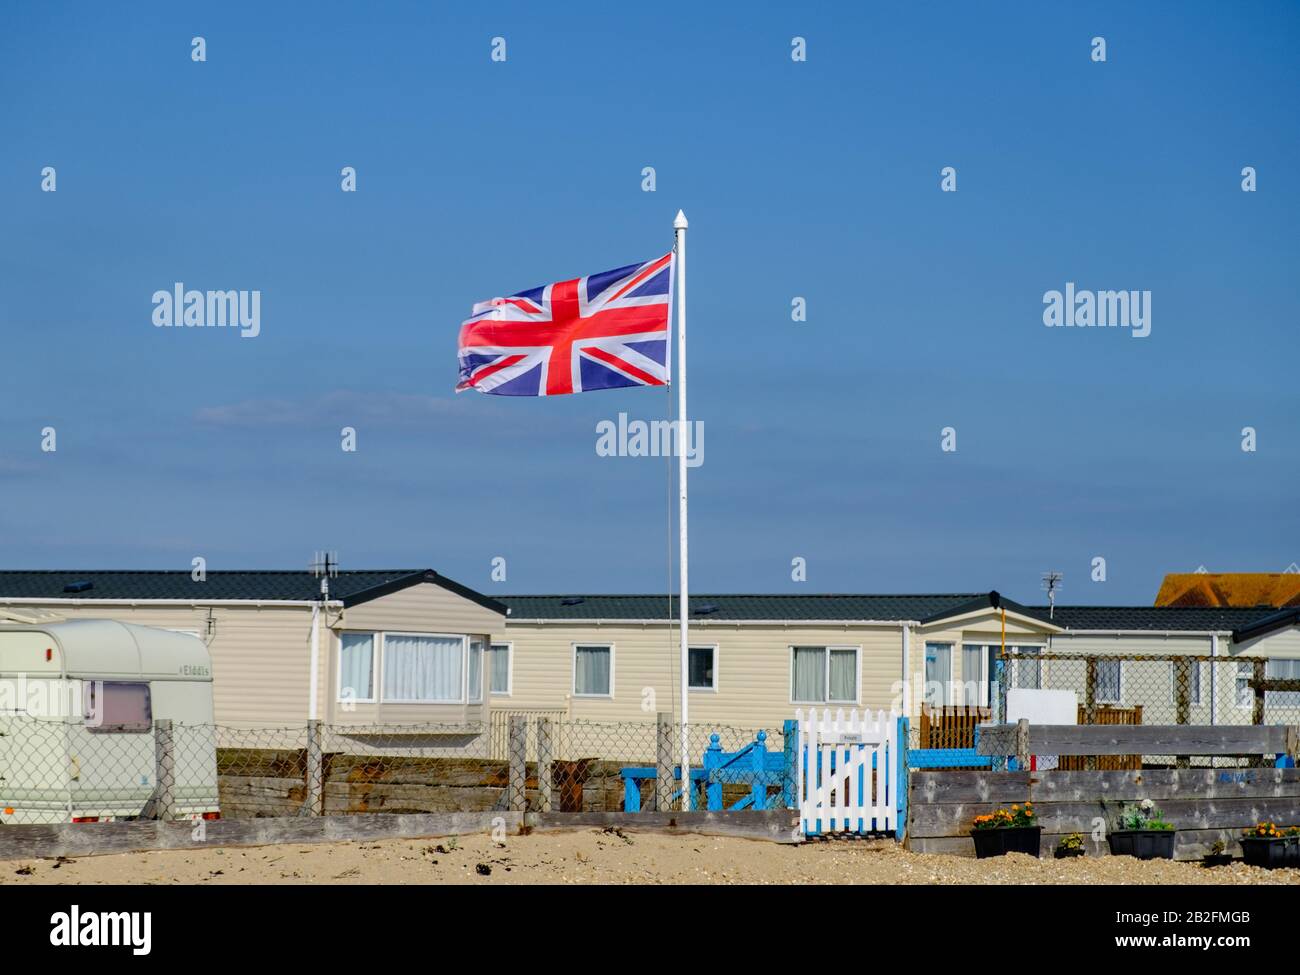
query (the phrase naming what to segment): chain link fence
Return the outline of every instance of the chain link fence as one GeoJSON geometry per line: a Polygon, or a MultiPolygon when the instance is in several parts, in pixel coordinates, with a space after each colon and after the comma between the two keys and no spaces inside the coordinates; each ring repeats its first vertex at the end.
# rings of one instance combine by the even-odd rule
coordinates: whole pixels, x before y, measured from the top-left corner
{"type": "MultiPolygon", "coordinates": [[[[910,727],[910,748],[959,752],[973,748],[978,725],[1001,721],[1008,713],[1008,693],[1016,689],[1072,691],[1076,704],[1073,720],[1080,725],[1300,725],[1300,661],[1275,658],[1107,653],[1103,654],[1009,651],[1000,656],[995,649],[987,666],[987,679],[954,682],[950,689],[941,684],[926,684],[926,700],[910,727]],[[963,704],[939,704],[945,695],[963,704]]],[[[1087,759],[1063,756],[1059,768],[1137,769],[1177,765],[1177,756],[1136,755],[1087,759]]],[[[1232,760],[1218,759],[1214,764],[1237,764],[1232,760]]]]}
{"type": "MultiPolygon", "coordinates": [[[[515,715],[500,729],[495,719],[481,727],[443,725],[375,726],[310,723],[298,726],[248,728],[158,720],[137,728],[93,728],[77,720],[38,718],[22,714],[0,716],[0,823],[39,823],[146,818],[235,818],[382,813],[478,812],[513,809],[567,813],[681,809],[680,728],[667,716],[640,722],[592,722],[539,712],[515,715]]],[[[784,731],[697,724],[687,727],[694,808],[769,808],[786,800],[784,731]]]]}
{"type": "MultiPolygon", "coordinates": [[[[1011,653],[1002,657],[996,714],[1007,715],[1007,693],[1016,689],[1044,689],[1073,691],[1077,702],[1077,724],[1134,725],[1300,725],[1300,661],[1247,657],[1055,653],[1011,653]]],[[[1137,755],[1091,759],[1061,758],[1060,768],[1085,767],[1127,769],[1170,767],[1179,764],[1177,756],[1137,755]]],[[[1218,759],[1215,764],[1238,764],[1237,760],[1218,759]]]]}

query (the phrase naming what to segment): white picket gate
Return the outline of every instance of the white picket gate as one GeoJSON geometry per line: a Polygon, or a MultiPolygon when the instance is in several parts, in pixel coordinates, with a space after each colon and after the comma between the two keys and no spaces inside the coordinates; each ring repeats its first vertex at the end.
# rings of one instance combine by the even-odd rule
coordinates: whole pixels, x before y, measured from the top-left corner
{"type": "Polygon", "coordinates": [[[898,715],[891,712],[850,711],[847,716],[841,708],[833,716],[828,708],[820,713],[814,708],[805,716],[801,709],[795,712],[798,731],[796,803],[800,812],[800,828],[805,835],[836,833],[862,834],[892,832],[899,836],[900,795],[898,715]]]}

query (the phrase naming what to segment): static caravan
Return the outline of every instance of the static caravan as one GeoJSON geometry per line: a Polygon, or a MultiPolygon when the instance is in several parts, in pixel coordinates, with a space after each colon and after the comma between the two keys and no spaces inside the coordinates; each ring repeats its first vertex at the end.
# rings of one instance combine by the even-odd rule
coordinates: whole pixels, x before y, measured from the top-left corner
{"type": "Polygon", "coordinates": [[[206,645],[194,635],[109,620],[83,620],[0,626],[0,823],[41,823],[128,819],[151,813],[158,780],[154,720],[173,720],[174,777],[172,815],[176,818],[219,815],[211,663],[206,645]]]}

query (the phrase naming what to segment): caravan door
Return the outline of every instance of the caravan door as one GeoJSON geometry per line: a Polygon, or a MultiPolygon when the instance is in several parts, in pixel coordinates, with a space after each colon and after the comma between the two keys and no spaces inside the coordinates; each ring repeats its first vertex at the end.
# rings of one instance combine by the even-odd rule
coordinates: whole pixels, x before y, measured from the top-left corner
{"type": "Polygon", "coordinates": [[[85,705],[83,721],[69,725],[68,751],[70,804],[72,820],[90,821],[140,816],[154,792],[155,776],[155,747],[152,723],[152,697],[148,681],[82,680],[82,699],[85,705]]]}

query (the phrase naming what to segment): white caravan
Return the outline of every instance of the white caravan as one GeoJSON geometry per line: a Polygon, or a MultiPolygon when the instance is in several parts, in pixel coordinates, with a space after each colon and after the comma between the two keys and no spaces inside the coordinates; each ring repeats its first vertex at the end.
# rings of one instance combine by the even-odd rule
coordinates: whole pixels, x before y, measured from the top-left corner
{"type": "Polygon", "coordinates": [[[201,639],[189,634],[108,620],[95,620],[0,624],[0,824],[106,821],[152,815],[158,778],[154,720],[172,719],[174,764],[172,817],[217,819],[219,812],[210,654],[201,639]]]}

